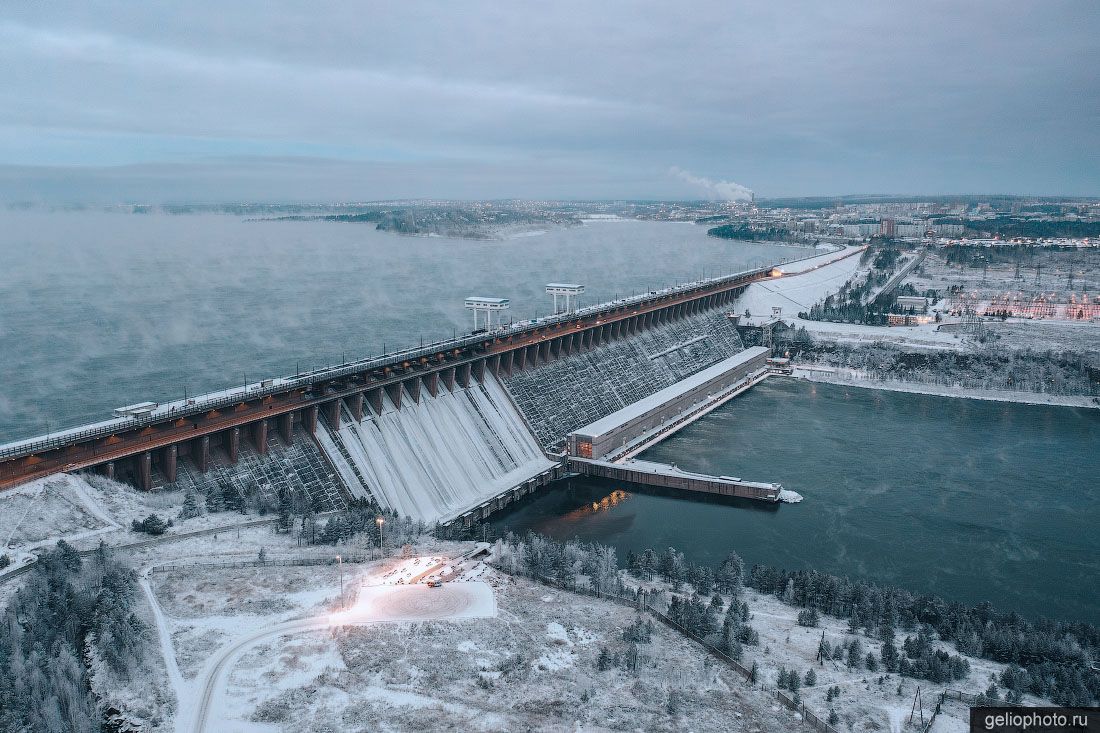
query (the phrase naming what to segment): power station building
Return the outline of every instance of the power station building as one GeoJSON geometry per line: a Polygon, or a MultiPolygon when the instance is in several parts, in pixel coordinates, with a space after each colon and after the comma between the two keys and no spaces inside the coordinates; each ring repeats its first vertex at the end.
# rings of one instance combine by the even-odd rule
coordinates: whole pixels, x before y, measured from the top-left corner
{"type": "Polygon", "coordinates": [[[567,440],[568,454],[580,458],[599,458],[614,452],[648,432],[679,416],[707,398],[740,382],[751,374],[766,368],[771,349],[757,346],[749,348],[628,406],[569,434],[567,440]]]}

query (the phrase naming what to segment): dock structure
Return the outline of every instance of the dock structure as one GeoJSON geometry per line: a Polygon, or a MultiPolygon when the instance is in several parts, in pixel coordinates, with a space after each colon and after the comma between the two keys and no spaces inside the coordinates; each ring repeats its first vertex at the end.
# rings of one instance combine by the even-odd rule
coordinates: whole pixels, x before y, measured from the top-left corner
{"type": "Polygon", "coordinates": [[[782,486],[776,483],[754,482],[734,477],[714,476],[684,471],[674,466],[658,463],[631,459],[621,463],[602,460],[571,457],[567,460],[570,470],[583,475],[658,487],[719,496],[743,498],[778,503],[781,499],[782,486]]]}

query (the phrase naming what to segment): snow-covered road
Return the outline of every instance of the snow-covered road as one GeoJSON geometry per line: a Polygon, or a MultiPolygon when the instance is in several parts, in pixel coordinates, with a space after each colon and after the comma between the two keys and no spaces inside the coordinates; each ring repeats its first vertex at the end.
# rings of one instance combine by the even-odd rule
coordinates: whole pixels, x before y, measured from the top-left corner
{"type": "Polygon", "coordinates": [[[489,584],[479,581],[447,583],[435,589],[424,584],[406,585],[379,585],[363,587],[354,606],[345,611],[285,622],[256,631],[225,646],[210,658],[197,681],[198,694],[193,711],[186,710],[187,704],[181,699],[176,722],[176,731],[200,733],[205,730],[207,721],[217,710],[219,693],[224,687],[227,672],[245,651],[263,641],[295,633],[377,623],[488,617],[496,615],[495,597],[489,584]]]}

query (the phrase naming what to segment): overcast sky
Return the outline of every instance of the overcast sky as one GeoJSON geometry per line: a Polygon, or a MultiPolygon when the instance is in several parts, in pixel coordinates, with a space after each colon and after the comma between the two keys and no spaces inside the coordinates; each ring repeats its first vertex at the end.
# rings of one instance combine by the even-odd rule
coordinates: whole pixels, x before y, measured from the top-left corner
{"type": "Polygon", "coordinates": [[[694,198],[752,189],[760,196],[859,193],[953,193],[982,192],[1100,195],[1100,2],[1029,2],[845,2],[555,2],[293,2],[243,0],[183,3],[10,1],[0,7],[0,198],[52,198],[356,200],[398,197],[694,198]]]}

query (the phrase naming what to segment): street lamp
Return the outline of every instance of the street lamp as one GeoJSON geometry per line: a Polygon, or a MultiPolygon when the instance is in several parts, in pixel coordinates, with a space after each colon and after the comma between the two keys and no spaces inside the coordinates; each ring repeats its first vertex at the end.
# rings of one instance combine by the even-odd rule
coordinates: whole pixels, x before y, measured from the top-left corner
{"type": "Polygon", "coordinates": [[[344,593],[344,587],[342,567],[342,559],[341,555],[337,555],[336,558],[338,562],[339,571],[340,579],[341,595],[341,599],[343,599],[344,593]]]}
{"type": "Polygon", "coordinates": [[[376,523],[378,527],[379,533],[379,545],[380,555],[384,555],[383,547],[382,534],[382,530],[384,522],[384,518],[380,515],[376,519],[376,523]]]}

